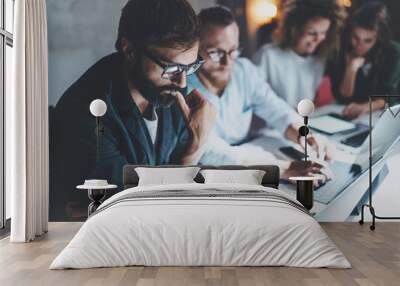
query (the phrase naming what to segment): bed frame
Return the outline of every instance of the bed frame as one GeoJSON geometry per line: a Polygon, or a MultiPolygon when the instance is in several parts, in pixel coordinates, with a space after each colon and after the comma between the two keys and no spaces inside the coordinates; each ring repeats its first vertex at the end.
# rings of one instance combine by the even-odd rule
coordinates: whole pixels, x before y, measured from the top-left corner
{"type": "MultiPolygon", "coordinates": [[[[207,165],[198,165],[203,170],[208,169],[231,170],[244,170],[251,169],[262,170],[267,171],[262,181],[262,186],[270,187],[278,189],[279,185],[279,167],[274,165],[249,165],[251,166],[233,165],[213,166],[207,165]]],[[[138,185],[139,178],[135,170],[136,167],[147,167],[158,168],[162,167],[165,168],[184,167],[181,165],[165,165],[159,166],[137,165],[125,165],[123,169],[123,183],[124,189],[134,187],[138,185]]],[[[195,181],[199,183],[203,183],[204,179],[200,173],[196,176],[195,181]]]]}

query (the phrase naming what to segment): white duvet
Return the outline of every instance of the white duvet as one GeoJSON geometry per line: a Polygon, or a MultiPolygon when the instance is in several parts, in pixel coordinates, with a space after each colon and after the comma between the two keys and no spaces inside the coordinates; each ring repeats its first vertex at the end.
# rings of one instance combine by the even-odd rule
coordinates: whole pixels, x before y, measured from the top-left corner
{"type": "Polygon", "coordinates": [[[108,267],[135,265],[158,266],[279,266],[349,268],[350,264],[320,226],[316,220],[293,204],[284,203],[288,198],[284,193],[276,189],[259,186],[223,184],[180,184],[157,186],[137,187],[126,190],[115,195],[103,203],[95,214],[86,221],[72,240],[51,264],[50,269],[108,267]],[[146,197],[129,199],[133,196],[167,192],[173,190],[196,192],[203,194],[219,192],[241,193],[241,196],[229,195],[225,197],[176,195],[172,197],[146,197]],[[260,191],[268,193],[271,198],[253,197],[251,191],[260,191]],[[249,191],[248,198],[245,191],[249,191]]]}

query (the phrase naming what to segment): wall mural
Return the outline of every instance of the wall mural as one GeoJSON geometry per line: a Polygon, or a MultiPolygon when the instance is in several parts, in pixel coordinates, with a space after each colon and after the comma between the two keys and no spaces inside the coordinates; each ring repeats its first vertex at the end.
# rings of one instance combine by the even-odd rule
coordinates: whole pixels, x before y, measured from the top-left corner
{"type": "Polygon", "coordinates": [[[370,95],[400,95],[400,47],[389,35],[390,28],[384,4],[373,3],[357,7],[347,16],[343,7],[335,1],[295,1],[269,1],[268,7],[275,7],[274,18],[256,26],[270,33],[256,52],[246,51],[244,58],[241,47],[256,47],[255,42],[250,45],[239,42],[243,38],[254,39],[256,32],[249,13],[245,27],[235,20],[244,10],[215,6],[215,1],[166,1],[156,7],[151,7],[152,0],[139,5],[139,1],[47,0],[49,52],[50,154],[51,160],[50,221],[77,221],[86,219],[89,201],[87,192],[76,187],[91,179],[105,180],[118,187],[108,192],[107,197],[122,190],[122,169],[125,164],[162,165],[279,165],[281,174],[280,189],[296,197],[296,183],[293,177],[315,176],[312,211],[319,221],[358,221],[362,204],[368,203],[369,133],[369,109],[373,110],[372,154],[374,203],[382,215],[395,216],[400,195],[394,191],[395,175],[400,169],[398,138],[400,134],[398,97],[378,97],[369,102],[370,95]],[[154,19],[158,9],[162,9],[164,17],[154,19]],[[177,5],[174,9],[168,9],[167,3],[177,5]],[[244,38],[241,34],[252,34],[244,38]]]}

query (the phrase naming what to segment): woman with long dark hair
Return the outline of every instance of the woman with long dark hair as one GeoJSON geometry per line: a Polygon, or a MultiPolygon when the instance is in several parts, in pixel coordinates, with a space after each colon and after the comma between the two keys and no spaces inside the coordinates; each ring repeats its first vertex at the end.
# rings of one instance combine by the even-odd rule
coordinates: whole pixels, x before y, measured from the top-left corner
{"type": "MultiPolygon", "coordinates": [[[[349,18],[343,33],[342,47],[337,57],[327,70],[332,80],[333,91],[339,103],[348,104],[342,114],[351,118],[355,118],[369,111],[369,107],[368,100],[370,95],[381,95],[398,94],[400,91],[400,45],[392,40],[389,24],[389,17],[387,9],[385,5],[379,2],[371,2],[361,6],[349,18]]],[[[376,110],[384,107],[384,100],[374,100],[372,109],[376,110]]]]}

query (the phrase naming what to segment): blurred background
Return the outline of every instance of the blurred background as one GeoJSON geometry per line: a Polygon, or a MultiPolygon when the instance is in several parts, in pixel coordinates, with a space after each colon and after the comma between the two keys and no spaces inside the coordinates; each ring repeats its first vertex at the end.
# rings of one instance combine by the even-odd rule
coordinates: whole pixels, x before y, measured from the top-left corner
{"type": "MultiPolygon", "coordinates": [[[[241,31],[241,42],[244,49],[244,56],[250,56],[263,44],[271,41],[271,37],[273,32],[276,27],[276,18],[280,15],[281,7],[285,0],[220,0],[215,2],[226,6],[232,9],[239,20],[241,31]]],[[[390,12],[392,12],[392,30],[394,33],[394,37],[397,41],[400,39],[400,18],[395,16],[400,12],[400,0],[380,0],[388,6],[390,12]]],[[[362,4],[373,0],[337,0],[350,11],[355,9],[362,4]]]]}
{"type": "MultiPolygon", "coordinates": [[[[49,55],[49,104],[54,106],[68,86],[72,83],[95,62],[102,57],[114,51],[114,43],[116,38],[118,22],[121,10],[127,0],[66,0],[62,1],[56,0],[47,0],[49,55]]],[[[255,52],[260,45],[271,41],[271,36],[276,26],[276,19],[281,11],[280,6],[286,0],[189,0],[196,12],[204,8],[217,4],[224,5],[232,9],[237,18],[241,31],[241,45],[244,50],[243,55],[249,57],[255,52]]],[[[388,7],[392,17],[392,30],[396,40],[400,41],[400,17],[396,17],[400,9],[400,0],[382,0],[388,7]]],[[[370,0],[339,0],[349,11],[370,0]]]]}

